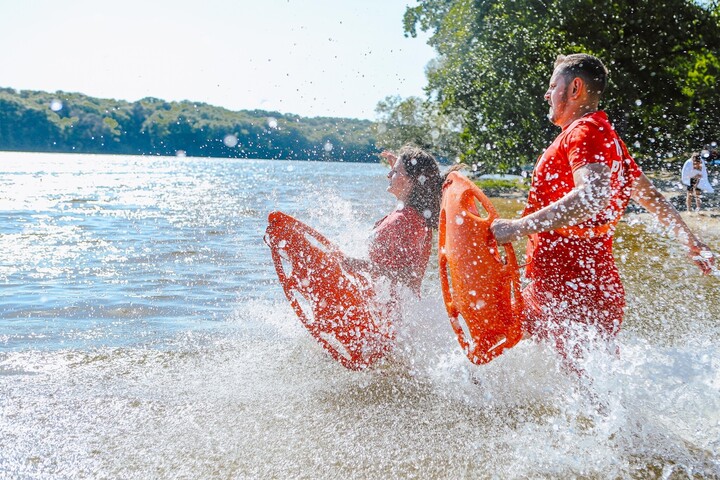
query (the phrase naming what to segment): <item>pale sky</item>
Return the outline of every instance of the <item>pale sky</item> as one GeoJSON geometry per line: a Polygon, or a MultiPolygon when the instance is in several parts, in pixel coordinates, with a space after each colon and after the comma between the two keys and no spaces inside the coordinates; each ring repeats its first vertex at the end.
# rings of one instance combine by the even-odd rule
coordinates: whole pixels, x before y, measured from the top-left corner
{"type": "Polygon", "coordinates": [[[310,116],[329,116],[374,119],[376,103],[387,95],[423,96],[426,64],[436,55],[423,38],[404,38],[402,19],[406,6],[416,4],[414,0],[75,0],[0,0],[0,87],[31,90],[80,92],[92,96],[134,101],[148,96],[169,100],[187,100],[203,102],[235,110],[260,109],[310,116]]]}

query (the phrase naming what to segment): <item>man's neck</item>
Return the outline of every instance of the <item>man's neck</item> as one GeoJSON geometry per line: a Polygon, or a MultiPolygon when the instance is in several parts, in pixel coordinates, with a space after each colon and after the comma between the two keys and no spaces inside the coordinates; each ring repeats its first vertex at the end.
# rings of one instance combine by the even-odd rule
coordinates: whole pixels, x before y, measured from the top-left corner
{"type": "Polygon", "coordinates": [[[598,111],[598,104],[592,104],[590,105],[582,105],[578,107],[575,111],[574,115],[573,115],[560,127],[564,130],[565,129],[577,120],[587,115],[598,111]]]}

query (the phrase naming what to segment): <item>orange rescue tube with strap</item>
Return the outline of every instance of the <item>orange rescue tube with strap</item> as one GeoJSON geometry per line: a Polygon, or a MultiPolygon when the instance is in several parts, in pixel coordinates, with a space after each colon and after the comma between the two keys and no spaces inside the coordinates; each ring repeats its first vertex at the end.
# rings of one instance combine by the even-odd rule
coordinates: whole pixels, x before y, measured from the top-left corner
{"type": "Polygon", "coordinates": [[[285,294],[302,323],[318,342],[329,352],[332,357],[348,369],[360,370],[368,367],[384,356],[391,348],[395,335],[391,324],[384,316],[374,301],[375,291],[366,277],[341,266],[342,254],[338,248],[322,235],[307,225],[284,213],[276,211],[269,214],[265,240],[270,248],[277,275],[285,294]]]}
{"type": "Polygon", "coordinates": [[[511,244],[505,245],[503,257],[489,227],[498,215],[492,203],[474,183],[457,172],[451,172],[443,187],[439,229],[439,271],[444,301],[452,326],[467,357],[475,364],[485,364],[516,344],[522,337],[521,324],[522,300],[520,289],[519,267],[511,244]],[[481,217],[477,201],[489,215],[485,218],[481,217]]]}

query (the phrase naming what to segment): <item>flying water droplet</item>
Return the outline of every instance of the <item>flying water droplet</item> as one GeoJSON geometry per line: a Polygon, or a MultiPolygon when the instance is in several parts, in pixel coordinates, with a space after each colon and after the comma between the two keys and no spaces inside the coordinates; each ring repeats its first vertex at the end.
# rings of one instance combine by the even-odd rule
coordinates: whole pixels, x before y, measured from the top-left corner
{"type": "Polygon", "coordinates": [[[231,134],[229,134],[224,137],[223,142],[227,147],[232,148],[236,147],[238,143],[238,139],[235,135],[231,134]]]}

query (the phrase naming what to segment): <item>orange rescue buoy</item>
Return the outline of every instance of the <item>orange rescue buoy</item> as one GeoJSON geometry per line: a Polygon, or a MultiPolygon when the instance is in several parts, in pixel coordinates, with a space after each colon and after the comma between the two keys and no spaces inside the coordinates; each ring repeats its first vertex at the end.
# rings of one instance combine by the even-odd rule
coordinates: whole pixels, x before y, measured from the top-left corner
{"type": "Polygon", "coordinates": [[[485,364],[516,344],[522,339],[521,322],[522,302],[519,271],[514,251],[511,244],[503,245],[503,256],[489,227],[498,216],[493,204],[474,183],[457,172],[451,172],[443,187],[439,229],[439,257],[440,277],[444,300],[451,324],[466,355],[474,364],[485,364]],[[487,217],[481,216],[478,202],[487,213],[487,217]]]}
{"type": "Polygon", "coordinates": [[[366,277],[343,266],[341,262],[343,255],[337,247],[314,229],[286,214],[276,211],[269,214],[265,240],[270,248],[277,275],[285,294],[302,323],[318,342],[329,352],[332,357],[348,369],[359,370],[367,368],[385,355],[391,348],[395,335],[392,325],[374,301],[375,291],[366,277]]]}

